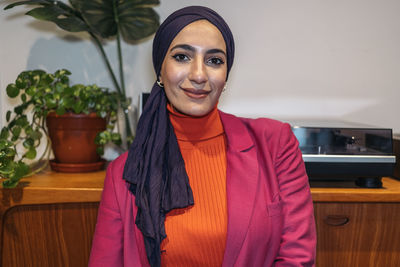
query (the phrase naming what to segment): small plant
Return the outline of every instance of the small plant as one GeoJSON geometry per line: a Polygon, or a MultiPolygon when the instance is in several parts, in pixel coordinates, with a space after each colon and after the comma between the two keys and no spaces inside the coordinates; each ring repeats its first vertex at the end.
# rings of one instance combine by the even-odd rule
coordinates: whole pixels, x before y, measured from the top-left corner
{"type": "Polygon", "coordinates": [[[40,20],[54,23],[60,28],[70,33],[83,32],[87,32],[96,46],[97,46],[109,72],[115,89],[119,93],[120,101],[120,105],[124,112],[126,127],[125,127],[128,145],[133,139],[133,134],[130,126],[131,122],[128,118],[127,111],[131,103],[130,98],[126,96],[123,59],[121,45],[121,39],[124,39],[127,43],[136,44],[154,34],[159,26],[159,16],[153,8],[155,6],[159,4],[159,0],[98,0],[94,1],[78,0],[61,1],[57,0],[29,0],[25,1],[16,1],[8,5],[3,9],[7,10],[21,5],[34,7],[25,14],[40,20]],[[113,68],[103,47],[104,42],[115,40],[117,45],[118,65],[118,70],[119,78],[117,78],[116,72],[113,68]]]}
{"type": "Polygon", "coordinates": [[[0,177],[4,179],[3,187],[15,187],[23,176],[27,176],[36,172],[44,167],[44,165],[34,171],[32,167],[35,163],[43,161],[47,163],[50,155],[51,148],[45,122],[47,115],[52,112],[62,115],[67,112],[88,114],[94,112],[99,116],[106,119],[107,129],[97,135],[95,142],[98,146],[97,151],[101,156],[104,151],[104,145],[110,142],[120,145],[121,141],[120,134],[113,132],[117,117],[119,94],[115,92],[110,92],[105,88],[101,88],[96,85],[87,86],[80,84],[69,86],[69,76],[71,74],[68,70],[62,69],[51,74],[41,70],[25,71],[19,74],[15,82],[6,86],[7,95],[11,98],[20,97],[21,103],[11,111],[7,111],[6,116],[7,125],[0,131],[0,177]],[[38,158],[38,148],[43,140],[46,140],[46,145],[43,153],[38,158]],[[34,163],[29,164],[28,162],[37,159],[34,163]]]}

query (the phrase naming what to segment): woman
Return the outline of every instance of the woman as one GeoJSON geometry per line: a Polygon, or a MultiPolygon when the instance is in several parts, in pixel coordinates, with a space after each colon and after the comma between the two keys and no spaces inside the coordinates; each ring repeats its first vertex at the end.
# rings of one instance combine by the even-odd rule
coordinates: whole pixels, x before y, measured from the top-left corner
{"type": "Polygon", "coordinates": [[[232,34],[227,24],[217,13],[207,7],[193,6],[181,9],[170,15],[161,25],[155,36],[153,44],[153,61],[157,79],[138,125],[137,135],[129,151],[112,162],[108,168],[98,217],[89,266],[314,266],[316,238],[312,204],[307,177],[298,144],[288,125],[271,119],[249,119],[236,117],[217,110],[218,99],[225,88],[234,57],[234,43],[232,34]]]}

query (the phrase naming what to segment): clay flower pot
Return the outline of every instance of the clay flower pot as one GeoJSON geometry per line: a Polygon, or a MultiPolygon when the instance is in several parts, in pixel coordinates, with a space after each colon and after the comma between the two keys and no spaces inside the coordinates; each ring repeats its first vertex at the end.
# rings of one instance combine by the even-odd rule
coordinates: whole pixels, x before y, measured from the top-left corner
{"type": "Polygon", "coordinates": [[[97,146],[94,141],[97,134],[98,133],[106,129],[106,123],[105,119],[98,117],[94,112],[88,115],[84,114],[65,113],[64,115],[58,115],[55,113],[49,113],[46,120],[48,131],[52,144],[52,149],[56,160],[50,161],[52,169],[56,171],[67,172],[82,172],[95,171],[103,168],[105,162],[100,157],[96,151],[97,146]]]}

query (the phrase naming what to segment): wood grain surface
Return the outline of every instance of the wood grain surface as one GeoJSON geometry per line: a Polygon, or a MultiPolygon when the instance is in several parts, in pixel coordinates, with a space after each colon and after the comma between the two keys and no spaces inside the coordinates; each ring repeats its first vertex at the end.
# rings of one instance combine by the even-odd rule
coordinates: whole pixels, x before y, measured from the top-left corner
{"type": "Polygon", "coordinates": [[[14,207],[7,211],[3,219],[2,266],[7,267],[38,266],[75,266],[87,266],[90,253],[90,250],[97,217],[98,203],[64,203],[62,204],[28,205],[18,206],[14,207]]]}
{"type": "Polygon", "coordinates": [[[399,203],[315,203],[314,205],[317,229],[318,244],[317,255],[317,266],[322,267],[396,267],[400,266],[400,207],[399,203]],[[330,220],[332,218],[339,218],[347,217],[348,221],[343,225],[330,220]]]}
{"type": "Polygon", "coordinates": [[[22,179],[17,188],[11,189],[0,188],[0,263],[2,267],[15,266],[41,266],[46,267],[71,266],[75,267],[86,266],[90,252],[92,238],[96,222],[98,205],[101,197],[105,175],[105,171],[86,173],[58,173],[48,169],[36,175],[22,179]]]}
{"type": "Polygon", "coordinates": [[[353,186],[344,185],[343,187],[339,187],[338,184],[333,183],[333,184],[326,183],[325,187],[311,187],[312,198],[314,202],[382,202],[400,202],[400,181],[392,178],[385,177],[382,178],[383,186],[382,188],[360,188],[353,186]]]}

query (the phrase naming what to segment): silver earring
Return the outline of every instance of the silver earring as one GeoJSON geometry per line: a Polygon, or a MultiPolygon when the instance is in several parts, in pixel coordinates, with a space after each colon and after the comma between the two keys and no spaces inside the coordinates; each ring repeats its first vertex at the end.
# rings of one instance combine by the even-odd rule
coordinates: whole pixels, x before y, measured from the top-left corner
{"type": "Polygon", "coordinates": [[[162,84],[158,79],[156,82],[157,83],[159,87],[163,88],[164,86],[163,82],[162,84]]]}
{"type": "Polygon", "coordinates": [[[226,90],[226,85],[225,85],[222,91],[223,92],[227,91],[226,90]]]}

